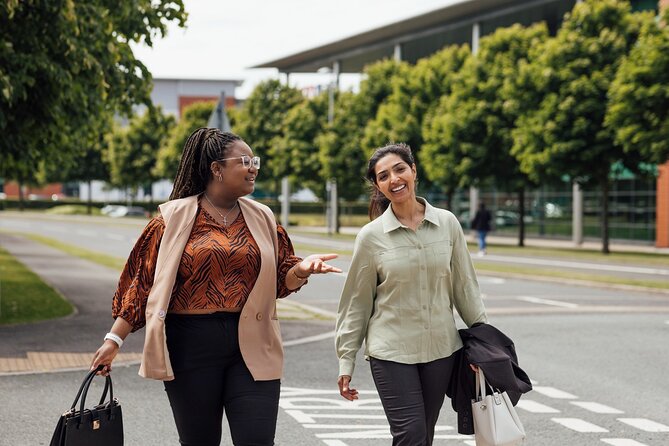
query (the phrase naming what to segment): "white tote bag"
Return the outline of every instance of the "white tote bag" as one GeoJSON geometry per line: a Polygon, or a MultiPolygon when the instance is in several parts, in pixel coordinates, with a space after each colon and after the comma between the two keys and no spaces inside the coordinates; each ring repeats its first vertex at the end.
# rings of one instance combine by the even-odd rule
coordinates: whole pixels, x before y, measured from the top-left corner
{"type": "Polygon", "coordinates": [[[521,444],[525,438],[525,432],[521,422],[506,392],[493,391],[492,395],[486,395],[486,383],[484,373],[479,366],[476,378],[476,399],[472,401],[472,408],[476,446],[515,446],[521,444]]]}

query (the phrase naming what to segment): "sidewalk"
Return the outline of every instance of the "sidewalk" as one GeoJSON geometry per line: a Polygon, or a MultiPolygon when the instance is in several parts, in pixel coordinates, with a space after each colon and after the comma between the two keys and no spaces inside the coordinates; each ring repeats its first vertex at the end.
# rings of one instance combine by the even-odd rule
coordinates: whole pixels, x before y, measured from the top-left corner
{"type": "MultiPolygon", "coordinates": [[[[64,296],[76,307],[75,313],[67,317],[29,324],[0,326],[0,375],[88,368],[93,354],[102,343],[102,339],[113,323],[111,315],[111,300],[118,281],[119,272],[67,254],[59,250],[19,237],[0,234],[0,245],[64,296]]],[[[283,323],[284,339],[289,340],[295,337],[319,334],[323,329],[316,324],[313,328],[302,327],[291,330],[291,321],[320,321],[331,319],[331,315],[289,299],[280,299],[278,303],[278,311],[283,323]]],[[[141,330],[127,338],[114,364],[133,363],[140,361],[145,333],[141,330]]]]}
{"type": "MultiPolygon", "coordinates": [[[[525,246],[530,247],[555,248],[564,249],[578,249],[600,251],[603,243],[599,240],[588,240],[579,245],[568,239],[552,239],[533,237],[525,237],[525,246]]],[[[669,255],[669,248],[658,248],[652,245],[630,242],[631,243],[610,242],[609,247],[612,252],[632,252],[662,254],[669,255]]],[[[495,235],[494,232],[487,235],[487,243],[494,245],[496,244],[501,245],[516,246],[518,242],[517,236],[503,236],[495,235]]],[[[319,235],[325,239],[331,239],[327,234],[327,227],[289,227],[288,232],[294,231],[319,235]]],[[[339,233],[349,235],[357,235],[360,229],[359,227],[341,227],[339,233]]],[[[466,231],[469,241],[476,242],[476,234],[466,231]]],[[[348,244],[352,250],[353,240],[348,244]]],[[[346,243],[346,240],[337,240],[337,242],[346,243]]]]}

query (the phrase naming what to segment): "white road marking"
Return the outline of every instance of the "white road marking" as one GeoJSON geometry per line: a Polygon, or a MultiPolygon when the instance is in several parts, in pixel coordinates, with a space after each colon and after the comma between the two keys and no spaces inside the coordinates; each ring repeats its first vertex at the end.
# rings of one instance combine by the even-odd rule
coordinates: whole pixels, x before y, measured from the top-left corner
{"type": "Polygon", "coordinates": [[[475,440],[466,440],[464,443],[469,446],[477,446],[475,440]]]}
{"type": "Polygon", "coordinates": [[[552,418],[552,422],[553,421],[566,427],[572,430],[583,433],[604,433],[609,431],[604,428],[580,419],[576,418],[552,418]]]}
{"type": "Polygon", "coordinates": [[[334,331],[330,332],[324,333],[323,334],[306,337],[283,342],[283,346],[286,347],[291,346],[320,341],[325,339],[334,338],[335,332],[334,331]]]}
{"type": "Polygon", "coordinates": [[[581,262],[562,261],[533,258],[488,255],[485,259],[502,262],[513,263],[523,263],[535,265],[552,266],[582,269],[619,272],[624,272],[654,275],[664,275],[669,276],[669,269],[664,269],[641,267],[636,267],[620,265],[611,265],[581,262]]]}
{"type": "Polygon", "coordinates": [[[339,440],[323,440],[324,444],[328,446],[348,446],[347,444],[339,440]]]}
{"type": "Polygon", "coordinates": [[[613,439],[601,439],[602,442],[615,446],[647,446],[646,444],[638,442],[634,440],[630,439],[624,439],[617,438],[613,439]]]}
{"type": "Polygon", "coordinates": [[[516,300],[524,301],[532,303],[539,304],[554,306],[569,308],[576,308],[580,305],[577,304],[566,302],[540,298],[531,296],[517,296],[516,300]]]}
{"type": "Polygon", "coordinates": [[[284,410],[299,422],[305,424],[309,424],[316,423],[316,418],[339,419],[378,419],[385,420],[386,416],[382,414],[380,415],[371,415],[354,413],[340,414],[317,414],[307,413],[302,410],[284,410]]]}
{"type": "Polygon", "coordinates": [[[577,399],[578,397],[574,395],[567,392],[562,391],[553,387],[540,386],[536,386],[532,389],[539,393],[551,398],[562,399],[577,399]]]}
{"type": "Polygon", "coordinates": [[[592,412],[600,414],[620,414],[625,413],[618,409],[613,408],[599,403],[593,402],[572,401],[571,404],[572,404],[592,412]]]}
{"type": "Polygon", "coordinates": [[[619,421],[647,432],[669,432],[669,426],[664,425],[660,423],[650,420],[642,418],[618,418],[619,421]]]}
{"type": "Polygon", "coordinates": [[[518,400],[518,402],[516,407],[532,413],[560,413],[560,410],[547,406],[532,400],[524,399],[518,400]]]}
{"type": "Polygon", "coordinates": [[[490,284],[498,285],[499,284],[505,284],[506,280],[502,278],[493,277],[485,276],[478,276],[478,280],[479,284],[483,283],[490,284]]]}
{"type": "MultiPolygon", "coordinates": [[[[315,436],[327,446],[347,446],[346,439],[368,440],[373,439],[381,439],[386,440],[392,438],[377,392],[369,390],[360,390],[361,399],[352,402],[340,398],[338,391],[284,387],[282,391],[279,405],[286,413],[299,422],[303,428],[311,430],[315,436]],[[364,424],[347,423],[352,420],[361,420],[364,424]]],[[[461,435],[457,433],[455,426],[439,425],[435,427],[435,439],[469,441],[474,438],[469,435],[461,435]]]]}

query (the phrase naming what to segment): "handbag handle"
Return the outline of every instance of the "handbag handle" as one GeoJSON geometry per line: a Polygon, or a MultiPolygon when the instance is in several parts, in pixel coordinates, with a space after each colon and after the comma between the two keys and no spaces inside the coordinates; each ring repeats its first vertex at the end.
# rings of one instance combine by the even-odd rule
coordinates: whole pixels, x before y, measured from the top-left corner
{"type": "MultiPolygon", "coordinates": [[[[103,369],[104,365],[100,365],[94,370],[90,371],[84,379],[70,408],[70,412],[74,413],[77,403],[81,396],[80,410],[82,414],[84,410],[86,397],[90,386],[97,373],[103,369]]],[[[109,389],[110,401],[113,401],[113,387],[111,379],[109,375],[106,376],[105,386],[100,400],[99,405],[103,404],[106,398],[107,392],[109,389]]]]}
{"type": "Polygon", "coordinates": [[[481,401],[486,395],[486,383],[484,373],[480,365],[476,374],[476,391],[477,393],[476,397],[476,401],[481,401]]]}

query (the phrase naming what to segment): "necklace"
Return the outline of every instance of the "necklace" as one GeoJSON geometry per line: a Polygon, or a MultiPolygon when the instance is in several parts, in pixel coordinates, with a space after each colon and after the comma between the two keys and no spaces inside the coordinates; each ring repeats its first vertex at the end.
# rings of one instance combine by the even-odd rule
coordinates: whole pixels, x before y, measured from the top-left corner
{"type": "Polygon", "coordinates": [[[224,216],[220,211],[217,206],[214,205],[208,197],[207,194],[203,194],[208,202],[216,211],[223,220],[223,225],[226,226],[228,225],[227,218],[228,215],[237,207],[238,203],[238,201],[236,201],[234,205],[228,211],[224,216]]]}

